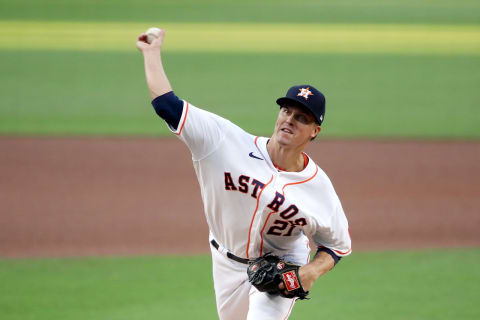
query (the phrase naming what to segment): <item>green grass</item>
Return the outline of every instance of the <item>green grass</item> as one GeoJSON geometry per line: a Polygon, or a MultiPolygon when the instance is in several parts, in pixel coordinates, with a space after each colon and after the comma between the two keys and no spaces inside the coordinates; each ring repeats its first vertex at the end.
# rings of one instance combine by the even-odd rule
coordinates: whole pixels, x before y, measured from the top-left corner
{"type": "Polygon", "coordinates": [[[300,0],[296,1],[282,0],[201,0],[139,0],[135,1],[125,0],[87,0],[83,1],[69,0],[1,0],[0,5],[0,19],[61,20],[92,21],[114,21],[203,22],[207,21],[220,22],[270,22],[323,23],[395,23],[470,24],[479,22],[480,3],[475,0],[339,0],[334,1],[322,0],[300,0]]]}
{"type": "Polygon", "coordinates": [[[210,257],[192,257],[164,258],[109,258],[24,260],[12,261],[5,260],[0,262],[0,280],[2,293],[0,297],[0,318],[4,320],[55,319],[110,319],[185,319],[198,315],[199,319],[212,319],[215,314],[215,303],[209,265],[210,257]],[[193,316],[183,318],[184,313],[193,316]]]}
{"type": "MultiPolygon", "coordinates": [[[[209,256],[176,257],[159,257],[46,259],[0,260],[0,317],[4,320],[63,319],[215,319],[216,313],[211,273],[211,264],[209,256]]],[[[311,300],[298,302],[290,319],[326,318],[331,319],[455,319],[478,319],[480,315],[478,303],[478,284],[480,280],[480,249],[450,249],[406,252],[358,252],[345,259],[330,273],[316,283],[312,291],[311,300]]]]}
{"type": "MultiPolygon", "coordinates": [[[[273,54],[292,53],[300,55],[304,53],[391,54],[416,55],[480,55],[480,25],[473,25],[385,24],[337,24],[261,23],[177,23],[160,23],[168,32],[166,44],[164,48],[165,52],[194,52],[267,53],[273,54]]],[[[134,49],[132,43],[141,32],[158,23],[133,23],[119,22],[113,23],[95,22],[45,21],[17,21],[0,21],[0,48],[18,50],[33,50],[38,49],[51,50],[102,51],[130,51],[134,49]]]]}
{"type": "MultiPolygon", "coordinates": [[[[166,53],[164,60],[171,82],[177,94],[198,106],[210,110],[230,119],[252,133],[267,135],[272,131],[277,108],[273,100],[284,94],[289,85],[306,82],[317,85],[327,96],[327,114],[322,134],[326,137],[376,137],[480,138],[480,108],[480,93],[477,89],[480,77],[480,56],[435,56],[278,54],[166,53]]],[[[0,82],[0,134],[86,134],[115,135],[136,134],[147,135],[168,134],[164,124],[153,112],[144,79],[142,58],[139,52],[124,53],[41,51],[2,51],[0,55],[0,82]]]]}
{"type": "Polygon", "coordinates": [[[168,131],[152,112],[143,73],[142,59],[134,46],[134,37],[148,26],[155,25],[169,28],[164,48],[167,73],[177,94],[198,106],[225,116],[253,134],[268,135],[272,131],[276,110],[274,100],[293,84],[310,83],[323,91],[327,98],[327,113],[322,135],[326,137],[480,139],[480,94],[477,87],[480,80],[480,2],[473,0],[344,0],[332,1],[302,0],[294,2],[283,0],[254,1],[212,0],[155,1],[103,0],[97,1],[5,0],[0,3],[0,135],[167,135],[168,131]]]}

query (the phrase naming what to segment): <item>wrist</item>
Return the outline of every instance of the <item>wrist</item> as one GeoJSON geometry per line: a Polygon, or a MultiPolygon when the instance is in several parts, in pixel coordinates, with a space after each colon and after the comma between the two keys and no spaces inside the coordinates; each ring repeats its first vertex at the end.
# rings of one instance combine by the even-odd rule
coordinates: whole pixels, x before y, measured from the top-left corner
{"type": "Polygon", "coordinates": [[[325,274],[331,269],[332,269],[334,265],[334,261],[332,257],[328,254],[324,252],[319,252],[312,261],[302,267],[309,278],[315,281],[320,277],[325,274]]]}
{"type": "Polygon", "coordinates": [[[147,59],[154,59],[161,58],[161,51],[156,48],[154,48],[148,47],[144,49],[143,52],[142,52],[146,60],[147,59]]]}
{"type": "Polygon", "coordinates": [[[309,263],[309,264],[303,266],[305,274],[313,281],[316,281],[319,277],[325,273],[326,273],[323,269],[313,263],[309,263]]]}
{"type": "Polygon", "coordinates": [[[305,291],[309,291],[312,287],[314,282],[320,277],[320,273],[317,272],[316,268],[315,268],[310,264],[308,264],[303,266],[298,270],[299,274],[300,282],[305,291]]]}

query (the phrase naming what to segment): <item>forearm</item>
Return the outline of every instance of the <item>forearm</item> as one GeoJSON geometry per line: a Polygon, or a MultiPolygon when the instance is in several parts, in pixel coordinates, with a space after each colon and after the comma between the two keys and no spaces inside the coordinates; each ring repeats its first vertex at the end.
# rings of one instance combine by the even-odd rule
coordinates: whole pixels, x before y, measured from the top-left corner
{"type": "Polygon", "coordinates": [[[315,256],[313,260],[300,268],[299,273],[302,284],[306,291],[310,290],[313,284],[317,279],[325,274],[335,266],[335,262],[331,255],[323,251],[319,251],[315,256]]]}
{"type": "Polygon", "coordinates": [[[150,93],[151,98],[153,99],[173,90],[166,75],[163,65],[160,53],[156,50],[146,50],[143,52],[144,58],[144,62],[146,78],[147,83],[150,93]]]}

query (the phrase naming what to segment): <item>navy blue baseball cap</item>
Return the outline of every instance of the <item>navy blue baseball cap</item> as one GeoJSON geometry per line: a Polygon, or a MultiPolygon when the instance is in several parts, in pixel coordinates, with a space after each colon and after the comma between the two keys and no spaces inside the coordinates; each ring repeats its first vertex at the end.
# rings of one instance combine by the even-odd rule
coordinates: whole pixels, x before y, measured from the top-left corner
{"type": "Polygon", "coordinates": [[[324,95],[319,91],[311,85],[306,84],[304,85],[299,85],[291,87],[287,92],[285,97],[278,98],[276,101],[277,104],[281,106],[289,102],[293,102],[296,104],[300,104],[313,113],[317,123],[321,125],[324,119],[325,115],[325,107],[326,101],[324,95]]]}

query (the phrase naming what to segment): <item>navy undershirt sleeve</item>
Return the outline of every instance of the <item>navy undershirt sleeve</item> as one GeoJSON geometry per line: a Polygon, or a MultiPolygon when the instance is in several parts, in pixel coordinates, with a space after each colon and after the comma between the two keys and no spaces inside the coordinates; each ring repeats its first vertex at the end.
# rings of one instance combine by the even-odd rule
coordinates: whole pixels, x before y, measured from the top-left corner
{"type": "Polygon", "coordinates": [[[322,251],[327,253],[332,256],[335,266],[341,259],[341,257],[337,256],[333,251],[325,247],[319,247],[317,251],[317,254],[322,251]]]}
{"type": "Polygon", "coordinates": [[[153,107],[158,115],[167,122],[170,127],[177,129],[179,123],[182,115],[183,109],[183,101],[176,96],[173,91],[169,92],[155,98],[152,102],[153,107]]]}

